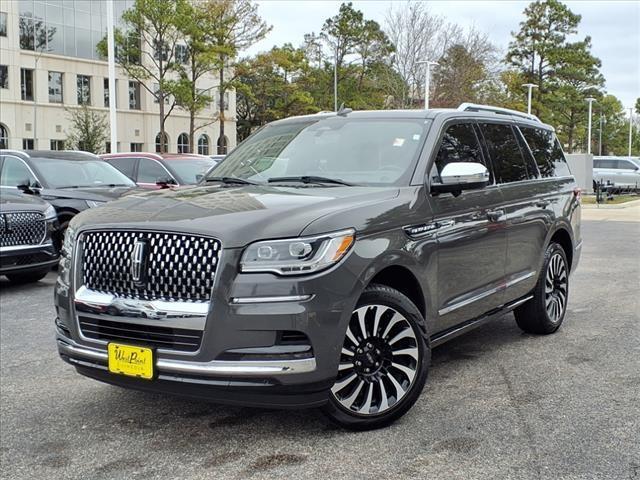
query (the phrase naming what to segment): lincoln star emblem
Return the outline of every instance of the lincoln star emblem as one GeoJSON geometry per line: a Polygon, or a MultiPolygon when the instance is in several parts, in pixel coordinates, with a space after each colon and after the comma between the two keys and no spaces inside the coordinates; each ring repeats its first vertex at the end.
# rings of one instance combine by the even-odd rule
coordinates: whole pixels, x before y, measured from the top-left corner
{"type": "Polygon", "coordinates": [[[130,270],[133,281],[136,285],[145,284],[146,274],[147,246],[147,243],[141,240],[136,240],[131,257],[131,265],[130,270]]]}

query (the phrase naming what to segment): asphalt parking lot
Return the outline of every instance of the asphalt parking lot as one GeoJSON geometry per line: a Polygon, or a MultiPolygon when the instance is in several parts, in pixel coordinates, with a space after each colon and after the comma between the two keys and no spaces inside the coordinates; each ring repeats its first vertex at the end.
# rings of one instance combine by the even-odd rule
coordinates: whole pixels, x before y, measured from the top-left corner
{"type": "Polygon", "coordinates": [[[555,336],[537,337],[521,333],[510,314],[436,349],[427,387],[411,412],[390,428],[366,433],[346,432],[329,425],[316,411],[273,411],[228,407],[119,389],[81,377],[58,357],[54,340],[52,293],[53,273],[37,285],[15,287],[0,279],[1,386],[0,391],[1,477],[8,479],[109,479],[332,478],[366,479],[379,478],[500,479],[640,479],[640,221],[583,221],[584,250],[580,268],[572,278],[569,309],[563,328],[555,336]]]}

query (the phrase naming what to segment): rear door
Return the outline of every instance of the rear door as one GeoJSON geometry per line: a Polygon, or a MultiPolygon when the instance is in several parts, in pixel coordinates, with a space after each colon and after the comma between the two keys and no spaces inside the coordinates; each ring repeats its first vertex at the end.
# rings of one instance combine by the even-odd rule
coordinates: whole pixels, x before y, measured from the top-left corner
{"type": "Polygon", "coordinates": [[[545,246],[547,234],[553,222],[553,209],[549,208],[552,201],[553,187],[543,179],[534,159],[515,126],[509,123],[483,122],[480,126],[485,143],[495,169],[497,182],[503,195],[507,234],[507,250],[505,266],[505,290],[504,303],[520,298],[532,290],[537,280],[538,263],[545,246]]]}
{"type": "MultiPolygon", "coordinates": [[[[503,293],[504,266],[506,251],[506,234],[503,224],[506,217],[501,213],[502,195],[494,181],[492,173],[492,184],[482,189],[463,191],[458,197],[448,193],[431,197],[438,248],[437,288],[438,298],[439,330],[445,330],[463,322],[477,317],[501,304],[503,293]]],[[[455,120],[446,124],[443,128],[435,161],[430,173],[431,181],[439,181],[439,175],[446,163],[471,161],[484,164],[491,171],[491,167],[482,150],[474,121],[455,120]]]]}

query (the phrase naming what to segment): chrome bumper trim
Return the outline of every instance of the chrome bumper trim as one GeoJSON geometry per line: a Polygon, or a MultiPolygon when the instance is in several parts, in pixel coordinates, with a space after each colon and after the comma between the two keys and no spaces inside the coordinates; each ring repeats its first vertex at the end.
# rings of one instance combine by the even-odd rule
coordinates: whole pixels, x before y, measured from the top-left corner
{"type": "Polygon", "coordinates": [[[53,246],[52,243],[47,243],[43,244],[25,245],[10,246],[0,247],[0,253],[19,251],[32,250],[30,249],[36,250],[40,250],[44,248],[48,248],[53,246]]]}
{"type": "Polygon", "coordinates": [[[280,296],[258,297],[236,297],[231,299],[231,304],[245,304],[268,303],[293,302],[302,302],[307,301],[313,298],[313,295],[309,294],[310,295],[302,295],[280,296]]]}
{"type": "Polygon", "coordinates": [[[94,291],[82,285],[74,294],[74,302],[76,311],[100,316],[102,318],[118,320],[118,317],[126,317],[126,321],[130,323],[147,324],[185,329],[204,330],[206,319],[210,306],[209,302],[204,303],[182,302],[177,301],[172,302],[157,300],[149,301],[145,300],[120,298],[113,295],[94,291]]]}
{"type": "MultiPolygon", "coordinates": [[[[165,373],[208,376],[249,376],[253,377],[268,376],[279,374],[307,373],[316,370],[315,358],[291,360],[237,361],[223,361],[217,360],[206,362],[183,361],[157,358],[156,367],[160,373],[165,373]]],[[[81,357],[81,358],[106,362],[108,358],[106,351],[79,345],[72,340],[67,338],[62,339],[58,337],[57,343],[59,352],[73,358],[81,357]]],[[[105,369],[101,364],[95,367],[105,369]]]]}

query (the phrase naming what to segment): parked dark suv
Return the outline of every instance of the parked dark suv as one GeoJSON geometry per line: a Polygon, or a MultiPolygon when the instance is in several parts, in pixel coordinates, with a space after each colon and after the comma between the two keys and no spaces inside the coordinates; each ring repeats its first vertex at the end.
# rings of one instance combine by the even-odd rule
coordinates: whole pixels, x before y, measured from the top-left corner
{"type": "Polygon", "coordinates": [[[56,211],[51,205],[37,197],[24,194],[16,190],[0,187],[0,275],[5,275],[12,283],[24,283],[35,282],[45,277],[58,260],[58,252],[53,242],[53,238],[57,230],[58,225],[56,211]]]}
{"type": "Polygon", "coordinates": [[[364,429],[384,426],[404,414],[418,398],[426,380],[431,349],[499,315],[513,310],[519,327],[528,332],[547,335],[559,329],[566,311],[570,272],[577,266],[580,252],[580,195],[552,129],[531,116],[467,103],[456,110],[340,112],[287,119],[271,123],[245,141],[196,187],[132,195],[74,217],[65,239],[56,293],[58,349],[62,357],[84,375],[119,386],[199,397],[232,404],[284,407],[321,406],[332,419],[349,428],[364,429]]]}

